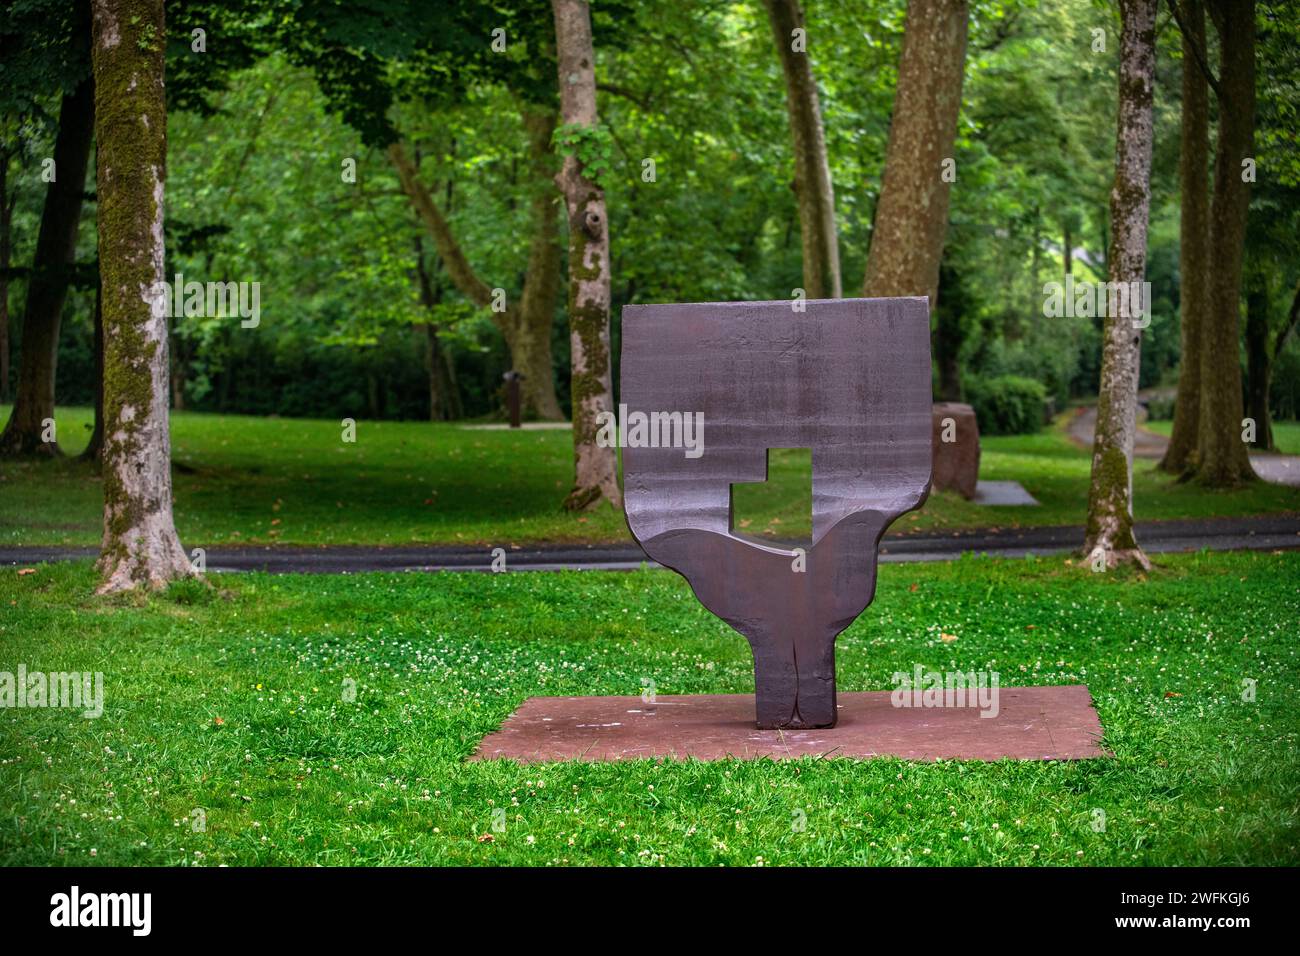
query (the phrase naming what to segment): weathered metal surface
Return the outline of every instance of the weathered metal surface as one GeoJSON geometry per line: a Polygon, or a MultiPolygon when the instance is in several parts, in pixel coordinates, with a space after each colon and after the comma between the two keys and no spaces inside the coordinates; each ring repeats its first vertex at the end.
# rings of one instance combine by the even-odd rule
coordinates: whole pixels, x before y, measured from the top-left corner
{"type": "Polygon", "coordinates": [[[836,723],[834,640],[873,599],[879,537],[894,519],[924,502],[931,476],[931,375],[928,308],[925,298],[810,300],[799,313],[790,301],[626,306],[622,318],[621,402],[627,413],[703,413],[703,453],[692,459],[678,447],[626,447],[623,452],[625,507],[631,532],[651,557],[685,576],[703,604],[747,638],[754,654],[756,715],[759,728],[830,727],[836,723]],[[766,481],[768,448],[812,449],[813,535],[803,554],[744,537],[732,526],[731,483],[766,481]]]}
{"type": "Polygon", "coordinates": [[[977,760],[1060,760],[1110,756],[1101,746],[1102,728],[1086,686],[1000,687],[997,717],[983,717],[976,707],[910,708],[893,707],[890,691],[840,694],[838,726],[833,730],[755,730],[749,695],[660,696],[651,704],[638,697],[536,697],[527,699],[502,727],[481,742],[473,758],[544,762],[569,760],[602,761],[653,757],[711,759],[793,758],[805,755],[852,757],[894,756],[914,760],[956,759],[977,760]]]}

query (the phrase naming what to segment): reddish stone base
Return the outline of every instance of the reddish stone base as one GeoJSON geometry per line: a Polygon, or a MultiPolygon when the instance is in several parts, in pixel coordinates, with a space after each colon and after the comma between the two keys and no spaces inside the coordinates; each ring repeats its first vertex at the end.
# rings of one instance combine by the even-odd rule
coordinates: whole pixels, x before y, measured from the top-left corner
{"type": "Polygon", "coordinates": [[[913,760],[1062,760],[1111,756],[1099,745],[1103,731],[1086,685],[999,688],[997,717],[983,717],[977,707],[895,707],[891,691],[840,693],[838,726],[821,730],[787,731],[755,729],[753,695],[660,696],[651,704],[638,697],[536,697],[527,699],[500,729],[484,738],[471,760],[512,759],[522,762],[593,761],[662,757],[713,760],[729,757],[786,759],[805,755],[864,758],[890,755],[913,760]]]}

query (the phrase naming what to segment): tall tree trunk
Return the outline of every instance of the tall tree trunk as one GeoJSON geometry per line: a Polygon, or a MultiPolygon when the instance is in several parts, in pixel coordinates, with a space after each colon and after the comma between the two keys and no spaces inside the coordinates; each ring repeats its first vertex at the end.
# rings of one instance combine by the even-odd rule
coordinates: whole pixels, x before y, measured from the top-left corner
{"type": "Polygon", "coordinates": [[[77,236],[85,190],[85,180],[95,119],[95,93],[93,79],[87,78],[62,99],[54,156],[54,181],[48,185],[26,299],[17,392],[10,418],[0,438],[0,455],[58,454],[57,442],[43,441],[44,420],[54,418],[57,353],[62,313],[75,256],[77,236]]]}
{"type": "MultiPolygon", "coordinates": [[[[564,196],[568,214],[569,258],[569,284],[568,307],[570,325],[575,482],[564,504],[567,510],[591,509],[604,501],[621,508],[622,498],[617,477],[617,449],[597,445],[597,415],[613,412],[610,332],[611,286],[608,222],[603,188],[588,178],[582,162],[571,153],[565,157],[556,181],[564,196]]],[[[593,130],[599,129],[589,4],[584,0],[552,0],[557,42],[558,76],[563,124],[593,130]]]]}
{"type": "Polygon", "coordinates": [[[437,335],[437,325],[433,323],[425,323],[418,327],[424,337],[424,352],[429,398],[429,418],[432,423],[446,420],[447,416],[446,403],[440,393],[439,381],[437,373],[440,359],[437,335]]]}
{"type": "Polygon", "coordinates": [[[953,150],[961,100],[968,21],[968,0],[909,0],[882,187],[872,234],[864,284],[864,296],[929,296],[932,310],[937,299],[939,267],[947,232],[950,185],[948,171],[956,174],[953,150]]]}
{"type": "MultiPolygon", "coordinates": [[[[8,400],[10,371],[9,304],[9,280],[7,271],[10,267],[12,244],[12,215],[15,203],[10,198],[8,183],[9,153],[2,153],[0,157],[0,403],[8,400]]],[[[16,190],[13,195],[16,201],[16,190]]]]}
{"type": "Polygon", "coordinates": [[[455,420],[463,416],[463,412],[456,388],[452,360],[438,339],[438,326],[433,323],[426,323],[419,327],[423,333],[425,346],[425,362],[429,383],[430,407],[430,420],[435,422],[455,420]]]}
{"type": "Polygon", "coordinates": [[[1198,439],[1201,387],[1202,339],[1208,307],[1209,241],[1209,180],[1208,82],[1198,59],[1206,51],[1204,6],[1200,0],[1183,0],[1181,20],[1186,32],[1182,38],[1182,105],[1180,159],[1180,301],[1181,359],[1170,444],[1158,467],[1169,473],[1182,474],[1192,467],[1198,439]]]}
{"type": "MultiPolygon", "coordinates": [[[[1103,557],[1107,568],[1129,561],[1147,569],[1151,566],[1134,538],[1132,512],[1132,475],[1141,333],[1134,325],[1132,296],[1121,296],[1117,308],[1108,309],[1103,325],[1103,353],[1089,495],[1085,551],[1094,563],[1103,557]]],[[[1122,22],[1119,57],[1119,93],[1115,176],[1110,198],[1111,246],[1108,281],[1126,285],[1144,282],[1150,195],[1150,171],[1153,141],[1153,92],[1155,77],[1155,21],[1157,0],[1120,0],[1122,22]]]]}
{"type": "MultiPolygon", "coordinates": [[[[430,400],[430,421],[450,420],[461,417],[460,404],[452,375],[450,357],[446,355],[438,339],[439,326],[431,321],[420,325],[424,340],[424,353],[430,400]]],[[[432,315],[435,308],[441,300],[441,285],[436,286],[425,263],[422,238],[416,234],[414,241],[417,283],[422,306],[432,315]]]]}
{"type": "Polygon", "coordinates": [[[81,460],[93,462],[97,473],[101,472],[104,425],[103,389],[104,385],[104,344],[102,302],[102,283],[97,283],[96,289],[93,321],[94,325],[93,341],[94,345],[94,415],[92,431],[89,443],[80,456],[81,460]]]}
{"type": "Polygon", "coordinates": [[[163,0],[94,0],[92,59],[96,88],[96,110],[99,254],[104,332],[104,414],[103,483],[105,528],[98,568],[102,576],[101,593],[159,586],[193,573],[173,524],[168,403],[168,337],[162,286],[164,267],[164,188],[166,168],[166,109],[164,83],[165,26],[163,0]]]}
{"type": "Polygon", "coordinates": [[[803,281],[807,298],[838,298],[843,295],[835,214],[834,194],[816,84],[806,46],[807,38],[803,13],[798,0],[764,0],[784,74],[794,162],[794,182],[801,228],[803,281]],[[794,34],[796,29],[805,31],[797,43],[794,34]]]}
{"type": "MultiPolygon", "coordinates": [[[[505,339],[514,369],[524,373],[524,413],[546,420],[562,420],[563,416],[556,396],[552,366],[551,334],[558,291],[559,250],[558,246],[557,213],[548,195],[553,190],[550,137],[556,121],[552,112],[527,106],[522,116],[529,143],[529,169],[535,178],[529,263],[519,303],[508,302],[504,312],[494,312],[491,317],[505,339]]],[[[418,160],[413,162],[400,141],[389,145],[387,153],[403,189],[434,242],[450,281],[462,295],[481,308],[491,305],[494,290],[475,273],[441,209],[419,175],[418,160]]]]}
{"type": "Polygon", "coordinates": [[[560,252],[558,222],[559,209],[554,194],[554,152],[551,142],[556,122],[555,110],[525,106],[522,116],[528,140],[531,239],[525,285],[515,320],[511,348],[514,370],[522,373],[521,394],[524,409],[543,420],[560,421],[564,418],[555,389],[552,355],[552,331],[560,284],[560,252]]]}
{"type": "Polygon", "coordinates": [[[1248,284],[1246,299],[1246,318],[1245,338],[1247,361],[1246,394],[1246,414],[1255,424],[1254,442],[1247,442],[1254,450],[1267,451],[1275,450],[1271,426],[1269,399],[1271,380],[1271,336],[1269,318],[1269,296],[1264,276],[1256,274],[1248,284]]]}
{"type": "Polygon", "coordinates": [[[1214,177],[1214,190],[1210,208],[1211,258],[1208,274],[1209,308],[1203,331],[1196,480],[1210,487],[1230,487],[1255,478],[1241,434],[1243,413],[1239,346],[1241,273],[1251,186],[1243,180],[1243,160],[1253,157],[1255,98],[1255,0],[1211,0],[1209,8],[1220,37],[1219,118],[1214,177]]]}

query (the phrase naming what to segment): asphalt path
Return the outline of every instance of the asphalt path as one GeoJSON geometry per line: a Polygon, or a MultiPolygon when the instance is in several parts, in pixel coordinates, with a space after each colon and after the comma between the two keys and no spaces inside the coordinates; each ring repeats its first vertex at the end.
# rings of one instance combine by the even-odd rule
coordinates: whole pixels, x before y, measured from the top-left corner
{"type": "MultiPolygon", "coordinates": [[[[345,546],[308,547],[270,546],[204,549],[209,572],[348,573],[375,571],[493,571],[493,547],[406,546],[402,547],[345,546]]],[[[1082,525],[886,535],[880,553],[882,562],[925,562],[954,560],[968,553],[1008,558],[1065,554],[1080,551],[1085,537],[1082,525]]],[[[1223,519],[1185,520],[1138,523],[1136,537],[1147,554],[1211,550],[1267,550],[1300,549],[1300,514],[1223,519]]],[[[655,565],[635,543],[619,545],[562,545],[513,548],[504,545],[505,570],[629,570],[655,565]]],[[[29,566],[44,562],[85,559],[97,556],[94,549],[43,547],[0,547],[0,566],[29,566]]]]}

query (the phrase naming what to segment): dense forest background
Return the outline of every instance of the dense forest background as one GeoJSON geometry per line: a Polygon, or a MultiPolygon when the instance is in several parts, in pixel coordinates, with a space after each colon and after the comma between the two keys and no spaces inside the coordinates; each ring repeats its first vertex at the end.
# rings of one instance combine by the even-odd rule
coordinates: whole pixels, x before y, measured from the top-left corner
{"type": "MultiPolygon", "coordinates": [[[[170,5],[166,276],[260,283],[261,319],[257,329],[221,317],[176,317],[172,327],[173,407],[288,416],[402,418],[501,416],[510,353],[494,314],[458,289],[360,110],[358,81],[320,61],[325,55],[268,5],[170,5]],[[195,72],[189,22],[204,22],[210,69],[195,72]],[[354,159],[355,183],[341,172],[354,159]]],[[[1002,375],[1034,378],[1058,406],[1098,392],[1101,318],[1043,316],[1044,284],[1072,274],[1105,282],[1109,191],[1114,161],[1117,12],[1092,0],[973,3],[934,342],[937,395],[955,399],[1002,375]],[[1105,52],[1094,50],[1097,27],[1109,38],[1105,52]]],[[[759,3],[629,1],[593,7],[602,116],[612,142],[605,182],[611,226],[614,359],[617,363],[619,310],[623,303],[787,298],[803,284],[785,89],[765,12],[759,3]]],[[[529,259],[538,171],[525,122],[531,73],[553,85],[553,65],[534,64],[544,44],[513,14],[500,68],[467,65],[463,96],[387,75],[391,122],[400,127],[472,271],[511,303],[521,297],[529,259]]],[[[832,173],[846,294],[858,294],[880,189],[905,17],[903,0],[841,0],[807,4],[806,14],[832,173]]],[[[1286,321],[1300,267],[1300,162],[1296,140],[1297,27],[1293,16],[1261,6],[1256,151],[1261,176],[1253,188],[1244,287],[1274,329],[1286,321]]],[[[1179,363],[1178,182],[1181,53],[1177,28],[1160,8],[1149,260],[1153,315],[1141,352],[1141,386],[1175,385],[1179,363]]],[[[5,201],[12,208],[9,262],[31,262],[46,191],[38,158],[50,154],[57,123],[57,96],[7,131],[5,201]]],[[[59,345],[57,401],[85,406],[94,402],[94,282],[81,281],[68,294],[59,345]]],[[[1274,361],[1270,400],[1275,417],[1295,418],[1300,407],[1300,336],[1292,335],[1274,361]]],[[[551,347],[554,394],[567,415],[569,346],[563,296],[554,296],[551,347]]],[[[8,285],[9,368],[17,368],[26,282],[18,273],[8,285]]],[[[379,61],[388,54],[359,14],[336,26],[379,61]]],[[[94,204],[85,203],[76,259],[95,260],[94,204]]]]}

